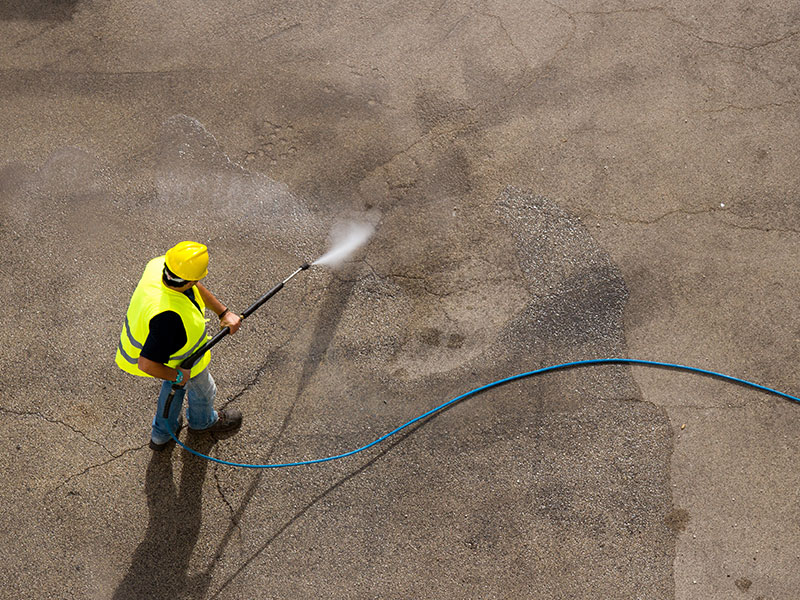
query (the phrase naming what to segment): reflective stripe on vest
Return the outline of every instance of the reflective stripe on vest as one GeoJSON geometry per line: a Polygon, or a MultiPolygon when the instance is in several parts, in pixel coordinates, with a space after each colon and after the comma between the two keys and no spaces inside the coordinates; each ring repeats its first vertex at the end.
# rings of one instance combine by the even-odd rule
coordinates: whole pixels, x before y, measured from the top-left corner
{"type": "MultiPolygon", "coordinates": [[[[200,347],[208,338],[205,333],[204,303],[199,293],[195,294],[196,306],[186,294],[166,288],[161,279],[164,262],[163,255],[149,262],[139,283],[132,296],[121,333],[115,362],[121,369],[134,375],[149,376],[138,368],[138,358],[149,333],[150,320],[155,316],[166,311],[174,311],[180,316],[186,333],[187,340],[184,346],[169,358],[167,366],[176,367],[200,347]]],[[[192,368],[190,375],[194,376],[202,371],[210,362],[210,356],[207,351],[192,368]]]]}

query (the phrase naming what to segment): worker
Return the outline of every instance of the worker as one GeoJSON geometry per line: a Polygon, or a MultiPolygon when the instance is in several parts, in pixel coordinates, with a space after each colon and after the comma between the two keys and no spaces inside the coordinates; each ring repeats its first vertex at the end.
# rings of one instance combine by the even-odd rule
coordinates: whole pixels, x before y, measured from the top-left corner
{"type": "Polygon", "coordinates": [[[225,306],[200,282],[208,273],[208,249],[199,242],[183,241],[148,263],[130,301],[116,356],[116,363],[122,370],[135,375],[163,379],[151,432],[150,449],[163,451],[171,440],[170,431],[177,435],[183,426],[182,408],[184,395],[189,394],[186,413],[190,432],[223,432],[238,428],[242,421],[241,412],[233,408],[216,411],[213,406],[216,393],[216,386],[208,368],[210,356],[208,351],[189,369],[179,368],[180,363],[207,341],[205,312],[206,306],[219,317],[221,328],[228,327],[233,335],[240,328],[241,318],[225,306]],[[168,418],[163,418],[164,404],[174,384],[176,389],[168,418]]]}

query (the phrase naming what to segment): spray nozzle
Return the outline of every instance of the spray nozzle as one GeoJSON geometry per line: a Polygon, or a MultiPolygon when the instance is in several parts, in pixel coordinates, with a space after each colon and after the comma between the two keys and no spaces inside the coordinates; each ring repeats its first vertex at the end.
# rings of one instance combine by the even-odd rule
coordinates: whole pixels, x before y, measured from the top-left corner
{"type": "Polygon", "coordinates": [[[302,270],[306,270],[311,266],[309,263],[305,263],[300,266],[301,271],[302,270]]]}

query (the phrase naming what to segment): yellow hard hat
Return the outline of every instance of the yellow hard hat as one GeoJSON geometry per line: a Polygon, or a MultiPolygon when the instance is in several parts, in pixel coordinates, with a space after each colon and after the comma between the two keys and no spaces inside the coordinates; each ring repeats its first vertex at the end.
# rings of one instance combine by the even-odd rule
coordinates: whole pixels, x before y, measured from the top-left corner
{"type": "Polygon", "coordinates": [[[201,243],[190,241],[184,241],[179,243],[167,251],[165,258],[166,265],[169,270],[180,278],[187,280],[196,281],[205,277],[208,272],[207,268],[209,260],[207,247],[201,243]]]}

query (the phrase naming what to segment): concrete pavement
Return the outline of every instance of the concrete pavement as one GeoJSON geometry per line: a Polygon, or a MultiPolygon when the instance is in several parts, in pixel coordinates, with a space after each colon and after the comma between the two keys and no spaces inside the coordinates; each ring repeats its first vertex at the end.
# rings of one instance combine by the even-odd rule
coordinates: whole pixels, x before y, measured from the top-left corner
{"type": "Polygon", "coordinates": [[[211,464],[177,449],[155,456],[146,446],[157,386],[116,370],[113,357],[127,301],[146,261],[184,238],[205,241],[213,252],[207,285],[227,304],[241,310],[302,263],[323,253],[334,224],[358,219],[378,226],[368,246],[340,270],[314,268],[294,280],[213,353],[220,405],[234,404],[246,415],[242,431],[231,437],[181,436],[191,446],[229,461],[262,463],[321,457],[358,447],[469,388],[559,361],[611,356],[661,360],[716,370],[797,394],[798,248],[800,17],[796,4],[591,2],[283,3],[100,3],[72,0],[0,5],[0,242],[1,486],[2,598],[370,598],[793,599],[800,584],[798,469],[800,406],[785,400],[716,380],[666,370],[619,366],[585,367],[515,382],[470,398],[363,454],[317,467],[257,472],[211,464]]]}

